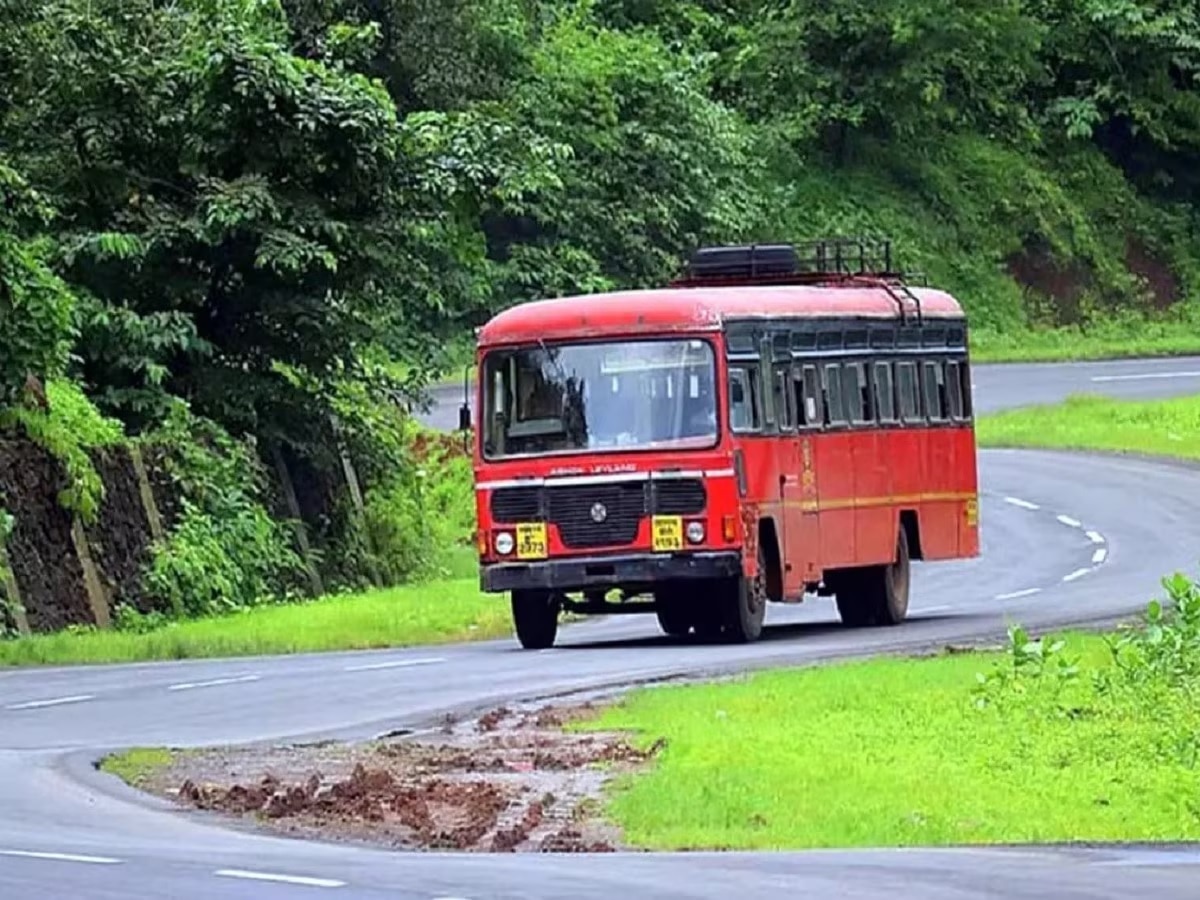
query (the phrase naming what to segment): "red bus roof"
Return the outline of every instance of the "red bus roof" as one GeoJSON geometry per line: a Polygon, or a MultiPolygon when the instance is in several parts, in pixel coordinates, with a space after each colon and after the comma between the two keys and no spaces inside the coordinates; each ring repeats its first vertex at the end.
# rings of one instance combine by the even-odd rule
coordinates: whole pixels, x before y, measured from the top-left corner
{"type": "MultiPolygon", "coordinates": [[[[763,285],[759,286],[676,288],[601,293],[527,302],[498,313],[479,330],[478,342],[485,345],[606,336],[720,330],[726,320],[754,318],[900,318],[897,298],[905,295],[876,286],[763,285]]],[[[930,319],[964,319],[961,305],[947,292],[926,288],[908,288],[920,301],[922,314],[930,319]]],[[[905,297],[905,312],[912,318],[917,306],[905,297]]]]}

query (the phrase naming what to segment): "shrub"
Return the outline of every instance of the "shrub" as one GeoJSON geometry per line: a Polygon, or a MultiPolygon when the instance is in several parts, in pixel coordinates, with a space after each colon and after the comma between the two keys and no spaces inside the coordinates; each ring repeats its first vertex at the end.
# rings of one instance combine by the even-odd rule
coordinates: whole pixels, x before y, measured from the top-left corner
{"type": "Polygon", "coordinates": [[[251,445],[233,439],[215,423],[193,416],[183,403],[175,403],[165,423],[143,439],[165,451],[164,465],[181,494],[180,519],[167,537],[155,545],[143,576],[146,592],[176,616],[194,617],[295,598],[303,563],[292,548],[286,524],[270,517],[265,504],[266,484],[263,468],[251,445]]]}

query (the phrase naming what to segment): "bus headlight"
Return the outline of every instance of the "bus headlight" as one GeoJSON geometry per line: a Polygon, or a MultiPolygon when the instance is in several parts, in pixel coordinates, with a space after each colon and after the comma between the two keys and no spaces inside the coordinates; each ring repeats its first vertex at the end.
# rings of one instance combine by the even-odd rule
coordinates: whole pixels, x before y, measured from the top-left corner
{"type": "Polygon", "coordinates": [[[501,532],[496,535],[494,542],[495,549],[498,554],[504,556],[511,554],[514,548],[514,539],[512,534],[507,532],[501,532]]]}
{"type": "Polygon", "coordinates": [[[705,537],[705,528],[703,522],[694,521],[689,523],[686,528],[686,535],[689,542],[695,544],[701,543],[705,537]]]}

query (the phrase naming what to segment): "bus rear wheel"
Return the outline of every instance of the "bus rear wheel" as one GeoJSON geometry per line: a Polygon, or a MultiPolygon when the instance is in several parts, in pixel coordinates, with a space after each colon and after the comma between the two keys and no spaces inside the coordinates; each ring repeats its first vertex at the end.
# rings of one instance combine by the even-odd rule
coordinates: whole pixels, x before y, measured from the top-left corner
{"type": "Polygon", "coordinates": [[[910,587],[910,558],[906,531],[902,527],[898,533],[895,560],[889,564],[843,573],[836,589],[836,600],[840,618],[845,625],[852,627],[879,625],[889,626],[899,624],[907,617],[910,587]]]}
{"type": "Polygon", "coordinates": [[[556,638],[560,607],[558,599],[552,592],[537,590],[518,590],[511,593],[511,606],[513,623],[519,641],[524,649],[545,649],[553,646],[556,638]]]}

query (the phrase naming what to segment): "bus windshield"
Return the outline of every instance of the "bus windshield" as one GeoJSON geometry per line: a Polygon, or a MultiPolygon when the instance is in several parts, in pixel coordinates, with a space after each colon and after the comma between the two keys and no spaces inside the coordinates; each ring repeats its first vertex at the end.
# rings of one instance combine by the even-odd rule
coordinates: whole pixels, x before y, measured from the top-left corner
{"type": "Polygon", "coordinates": [[[718,437],[715,390],[715,357],[711,342],[691,339],[657,339],[599,343],[549,344],[493,351],[484,358],[483,454],[489,459],[529,455],[617,451],[660,448],[699,449],[715,446],[718,437]]]}

